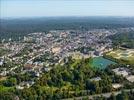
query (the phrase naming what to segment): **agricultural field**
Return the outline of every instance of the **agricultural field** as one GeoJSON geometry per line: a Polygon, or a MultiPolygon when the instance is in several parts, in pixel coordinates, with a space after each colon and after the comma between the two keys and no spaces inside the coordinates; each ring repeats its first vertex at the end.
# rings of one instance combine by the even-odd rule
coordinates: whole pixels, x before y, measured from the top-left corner
{"type": "Polygon", "coordinates": [[[127,62],[127,64],[130,63],[130,64],[134,64],[134,49],[116,49],[118,50],[114,50],[106,54],[106,55],[115,59],[127,62]]]}

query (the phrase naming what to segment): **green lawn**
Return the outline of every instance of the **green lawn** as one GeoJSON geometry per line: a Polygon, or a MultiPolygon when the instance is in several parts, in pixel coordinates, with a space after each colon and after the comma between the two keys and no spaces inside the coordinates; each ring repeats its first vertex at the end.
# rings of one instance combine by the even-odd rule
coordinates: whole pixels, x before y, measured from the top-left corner
{"type": "Polygon", "coordinates": [[[0,92],[4,92],[9,91],[14,89],[14,87],[7,87],[0,85],[0,92]]]}

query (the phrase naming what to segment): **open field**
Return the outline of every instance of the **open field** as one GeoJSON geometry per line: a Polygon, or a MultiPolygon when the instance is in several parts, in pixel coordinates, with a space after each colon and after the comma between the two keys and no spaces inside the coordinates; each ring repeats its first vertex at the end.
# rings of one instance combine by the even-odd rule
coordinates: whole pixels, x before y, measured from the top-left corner
{"type": "Polygon", "coordinates": [[[114,50],[106,54],[106,55],[118,60],[121,60],[131,64],[134,64],[134,49],[116,49],[118,50],[114,50]]]}

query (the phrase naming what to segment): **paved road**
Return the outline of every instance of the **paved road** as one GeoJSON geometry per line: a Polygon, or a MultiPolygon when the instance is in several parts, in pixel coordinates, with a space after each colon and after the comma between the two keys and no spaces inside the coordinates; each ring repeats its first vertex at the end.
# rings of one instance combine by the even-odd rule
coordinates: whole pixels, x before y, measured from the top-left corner
{"type": "Polygon", "coordinates": [[[26,63],[31,61],[40,56],[44,54],[44,52],[48,51],[50,49],[43,50],[45,49],[42,50],[38,52],[35,53],[39,53],[38,54],[27,61],[26,63]]]}
{"type": "MultiPolygon", "coordinates": [[[[115,95],[121,94],[122,91],[116,91],[116,92],[112,92],[100,94],[92,95],[88,96],[88,98],[91,99],[95,98],[93,97],[103,96],[107,98],[111,96],[112,94],[113,93],[115,95]]],[[[82,98],[87,97],[87,96],[82,96],[80,97],[75,97],[75,100],[82,100],[82,98]]],[[[129,92],[130,90],[134,91],[134,89],[126,89],[123,91],[129,92]]],[[[68,98],[66,99],[62,99],[65,100],[74,100],[74,98],[68,98]]]]}

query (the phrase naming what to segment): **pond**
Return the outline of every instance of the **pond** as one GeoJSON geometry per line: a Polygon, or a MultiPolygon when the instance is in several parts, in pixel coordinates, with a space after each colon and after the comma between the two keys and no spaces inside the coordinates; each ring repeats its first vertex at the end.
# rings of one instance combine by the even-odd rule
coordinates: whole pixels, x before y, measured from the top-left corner
{"type": "Polygon", "coordinates": [[[89,63],[93,66],[93,67],[101,69],[105,69],[108,65],[112,64],[116,64],[116,63],[110,60],[106,59],[102,57],[97,57],[93,58],[93,61],[89,63]]]}

